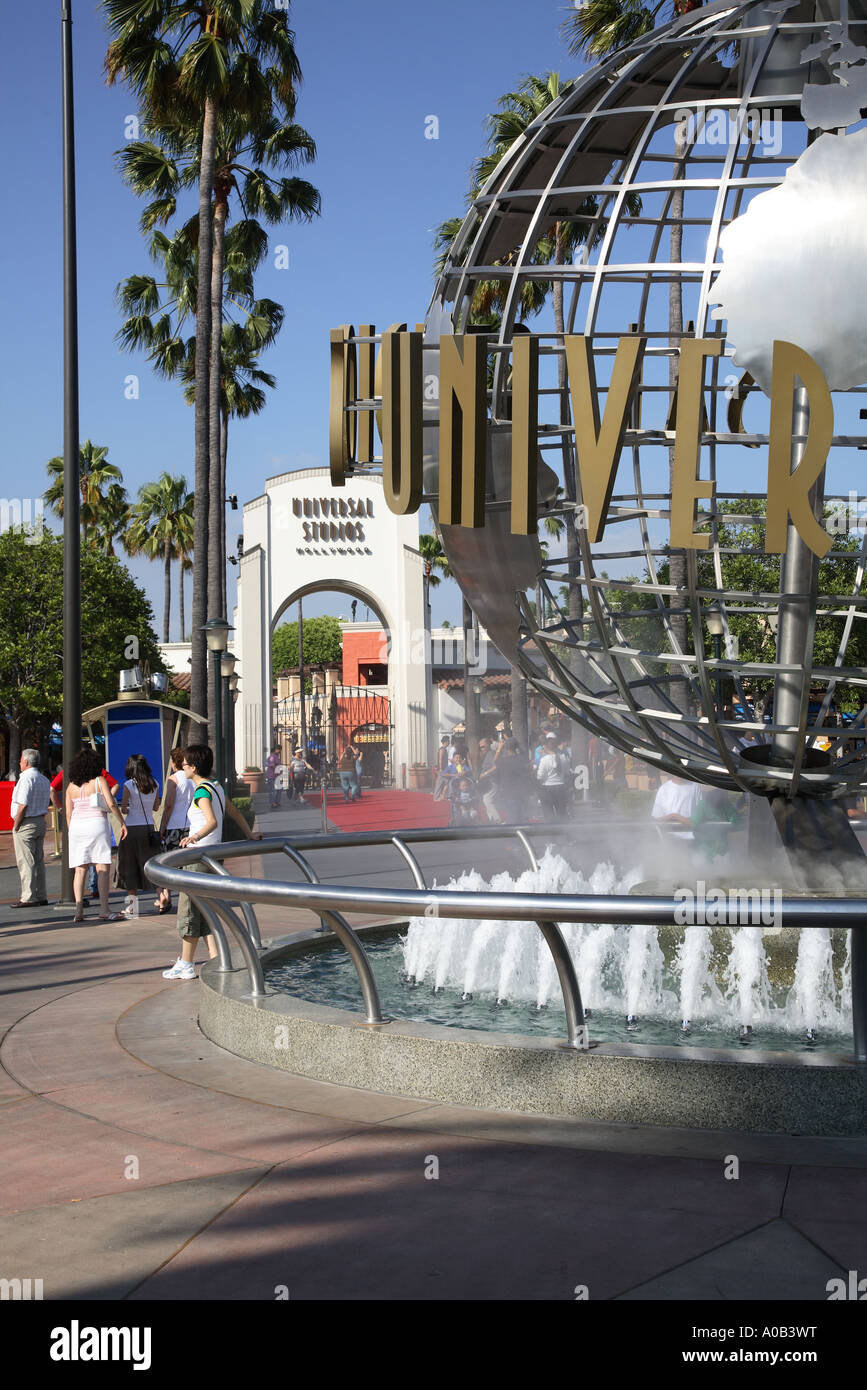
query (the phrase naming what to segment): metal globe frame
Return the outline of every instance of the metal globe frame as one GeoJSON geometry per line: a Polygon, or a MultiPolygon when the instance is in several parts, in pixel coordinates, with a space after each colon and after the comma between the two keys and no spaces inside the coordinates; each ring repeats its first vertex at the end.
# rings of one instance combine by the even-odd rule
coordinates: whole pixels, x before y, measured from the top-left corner
{"type": "MultiPolygon", "coordinates": [[[[708,552],[686,551],[687,585],[678,590],[660,575],[668,556],[667,453],[673,447],[671,359],[687,336],[721,337],[721,326],[712,313],[714,283],[722,267],[718,238],[756,194],[779,184],[810,138],[799,108],[806,67],[798,78],[800,52],[840,15],[835,4],[718,1],[647,37],[586,74],[536,120],[510,149],[474,202],[452,247],[432,300],[424,349],[435,347],[435,331],[470,332],[471,301],[480,282],[500,281],[502,324],[492,335],[491,429],[508,426],[510,351],[515,332],[528,330],[540,338],[539,454],[565,477],[564,457],[575,448],[569,397],[557,364],[564,358],[563,334],[521,323],[521,289],[530,280],[562,285],[564,332],[588,335],[603,393],[618,339],[628,332],[646,337],[647,345],[603,539],[593,544],[582,525],[580,465],[575,496],[551,501],[545,514],[559,516],[576,537],[572,553],[537,561],[537,612],[516,582],[502,504],[489,496],[486,528],[500,526],[498,545],[454,527],[441,528],[451,567],[478,616],[507,655],[552,703],[608,742],[669,772],[721,787],[765,793],[843,795],[867,776],[859,735],[867,718],[867,695],[849,727],[836,725],[833,700],[838,685],[867,689],[867,669],[846,663],[851,638],[865,618],[864,571],[867,534],[856,553],[835,543],[825,563],[854,567],[848,593],[733,590],[723,584],[724,525],[764,528],[766,494],[743,484],[757,449],[768,448],[767,398],[732,371],[732,347],[708,362],[699,476],[713,483],[713,497],[698,517],[711,533],[708,552]],[[733,698],[747,705],[751,689],[765,682],[789,688],[789,718],[776,722],[726,720],[715,697],[723,677],[732,682],[733,698]],[[565,219],[586,225],[585,245],[573,264],[535,263],[540,235],[565,219]],[[761,138],[732,139],[718,148],[700,137],[721,111],[733,130],[753,131],[769,108],[782,121],[782,151],[764,154],[761,138]],[[768,640],[769,659],[743,665],[734,654],[732,624],[754,619],[768,640]],[[759,764],[733,745],[744,732],[789,743],[789,765],[759,764]],[[703,637],[707,607],[722,619],[725,654],[706,655],[703,637]],[[682,329],[671,328],[666,301],[671,283],[682,287],[682,329]],[[837,627],[833,660],[816,659],[816,634],[837,627]],[[686,648],[677,635],[679,613],[703,639],[686,648]],[[672,225],[684,242],[678,262],[669,259],[672,225]],[[633,640],[637,623],[657,630],[656,642],[633,640]],[[622,595],[647,600],[635,611],[623,612],[622,595]],[[818,739],[829,740],[836,758],[818,752],[818,739]],[[573,597],[562,603],[556,588],[565,584],[573,597]],[[693,114],[684,139],[684,110],[693,114]],[[628,576],[642,564],[647,577],[628,576]]],[[[834,436],[826,475],[855,481],[854,449],[867,447],[867,437],[858,425],[834,436]]],[[[836,420],[852,421],[867,391],[862,387],[833,393],[836,420]]],[[[867,12],[855,3],[849,7],[850,38],[867,45],[867,12]]],[[[828,83],[830,73],[812,66],[809,73],[828,83]]]]}

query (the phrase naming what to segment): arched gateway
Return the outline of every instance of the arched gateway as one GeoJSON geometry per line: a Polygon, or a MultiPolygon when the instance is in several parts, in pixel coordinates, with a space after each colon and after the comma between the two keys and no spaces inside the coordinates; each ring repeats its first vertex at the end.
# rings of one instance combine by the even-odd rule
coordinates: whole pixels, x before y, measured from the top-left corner
{"type": "Polygon", "coordinates": [[[362,477],[339,489],[332,486],[328,468],[299,470],[267,479],[264,493],[244,506],[243,552],[239,566],[235,651],[240,659],[240,696],[236,709],[236,739],[243,766],[263,766],[272,738],[273,705],[271,644],[273,631],[290,604],[322,589],[341,589],[370,608],[381,621],[388,639],[388,688],[394,734],[394,769],[399,780],[401,765],[427,761],[427,705],[429,642],[425,638],[422,561],[418,551],[418,515],[396,516],[386,506],[379,478],[362,477]]]}

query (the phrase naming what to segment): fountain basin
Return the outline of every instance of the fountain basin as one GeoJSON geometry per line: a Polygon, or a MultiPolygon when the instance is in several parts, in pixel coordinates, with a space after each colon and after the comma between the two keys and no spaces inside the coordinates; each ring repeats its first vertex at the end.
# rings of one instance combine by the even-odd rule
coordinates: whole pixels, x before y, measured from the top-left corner
{"type": "MultiPolygon", "coordinates": [[[[221,974],[215,961],[206,963],[200,977],[199,1024],[206,1036],[232,1053],[252,1061],[334,1083],[444,1103],[554,1116],[570,1116],[590,1121],[833,1136],[860,1136],[867,1133],[867,1067],[841,1052],[779,1053],[754,1047],[711,1050],[606,1042],[587,1052],[576,1052],[554,1042],[510,1034],[399,1021],[369,1026],[359,1014],[273,992],[254,1002],[245,970],[221,974]]],[[[333,945],[333,938],[310,932],[279,944],[262,958],[265,969],[333,945]]],[[[406,928],[401,922],[390,928],[360,929],[366,942],[406,928]]]]}

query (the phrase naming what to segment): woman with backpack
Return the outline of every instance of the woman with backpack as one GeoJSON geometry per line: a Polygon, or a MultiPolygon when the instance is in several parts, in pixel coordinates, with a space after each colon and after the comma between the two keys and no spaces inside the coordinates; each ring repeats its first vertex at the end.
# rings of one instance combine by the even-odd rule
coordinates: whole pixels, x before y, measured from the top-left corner
{"type": "MultiPolygon", "coordinates": [[[[231,801],[227,801],[224,788],[209,779],[213,765],[213,752],[205,745],[193,745],[184,750],[183,770],[192,783],[194,788],[188,812],[189,833],[180,840],[180,848],[218,843],[223,839],[224,817],[232,820],[241,833],[241,838],[261,840],[262,835],[253,835],[243,817],[231,801]]],[[[171,968],[162,972],[165,979],[195,979],[194,958],[199,937],[206,938],[210,958],[217,958],[217,949],[210,928],[199,910],[187,895],[182,893],[178,900],[177,925],[181,943],[181,954],[171,968]]],[[[192,871],[201,871],[202,865],[195,863],[185,866],[192,871]]]]}
{"type": "Polygon", "coordinates": [[[118,849],[118,884],[125,889],[130,900],[122,915],[129,919],[139,916],[138,899],[140,893],[150,888],[144,872],[146,863],[160,848],[160,839],[154,824],[154,813],[160,806],[159,788],[144,755],[133,755],[127,760],[121,810],[128,832],[118,849]]]}

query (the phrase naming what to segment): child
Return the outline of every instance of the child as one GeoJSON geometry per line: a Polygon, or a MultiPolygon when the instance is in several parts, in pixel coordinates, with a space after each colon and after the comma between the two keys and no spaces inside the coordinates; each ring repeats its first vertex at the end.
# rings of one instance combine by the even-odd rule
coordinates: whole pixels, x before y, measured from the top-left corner
{"type": "Polygon", "coordinates": [[[480,800],[478,790],[470,777],[465,775],[457,778],[452,788],[450,825],[463,825],[478,824],[480,820],[480,800]]]}

